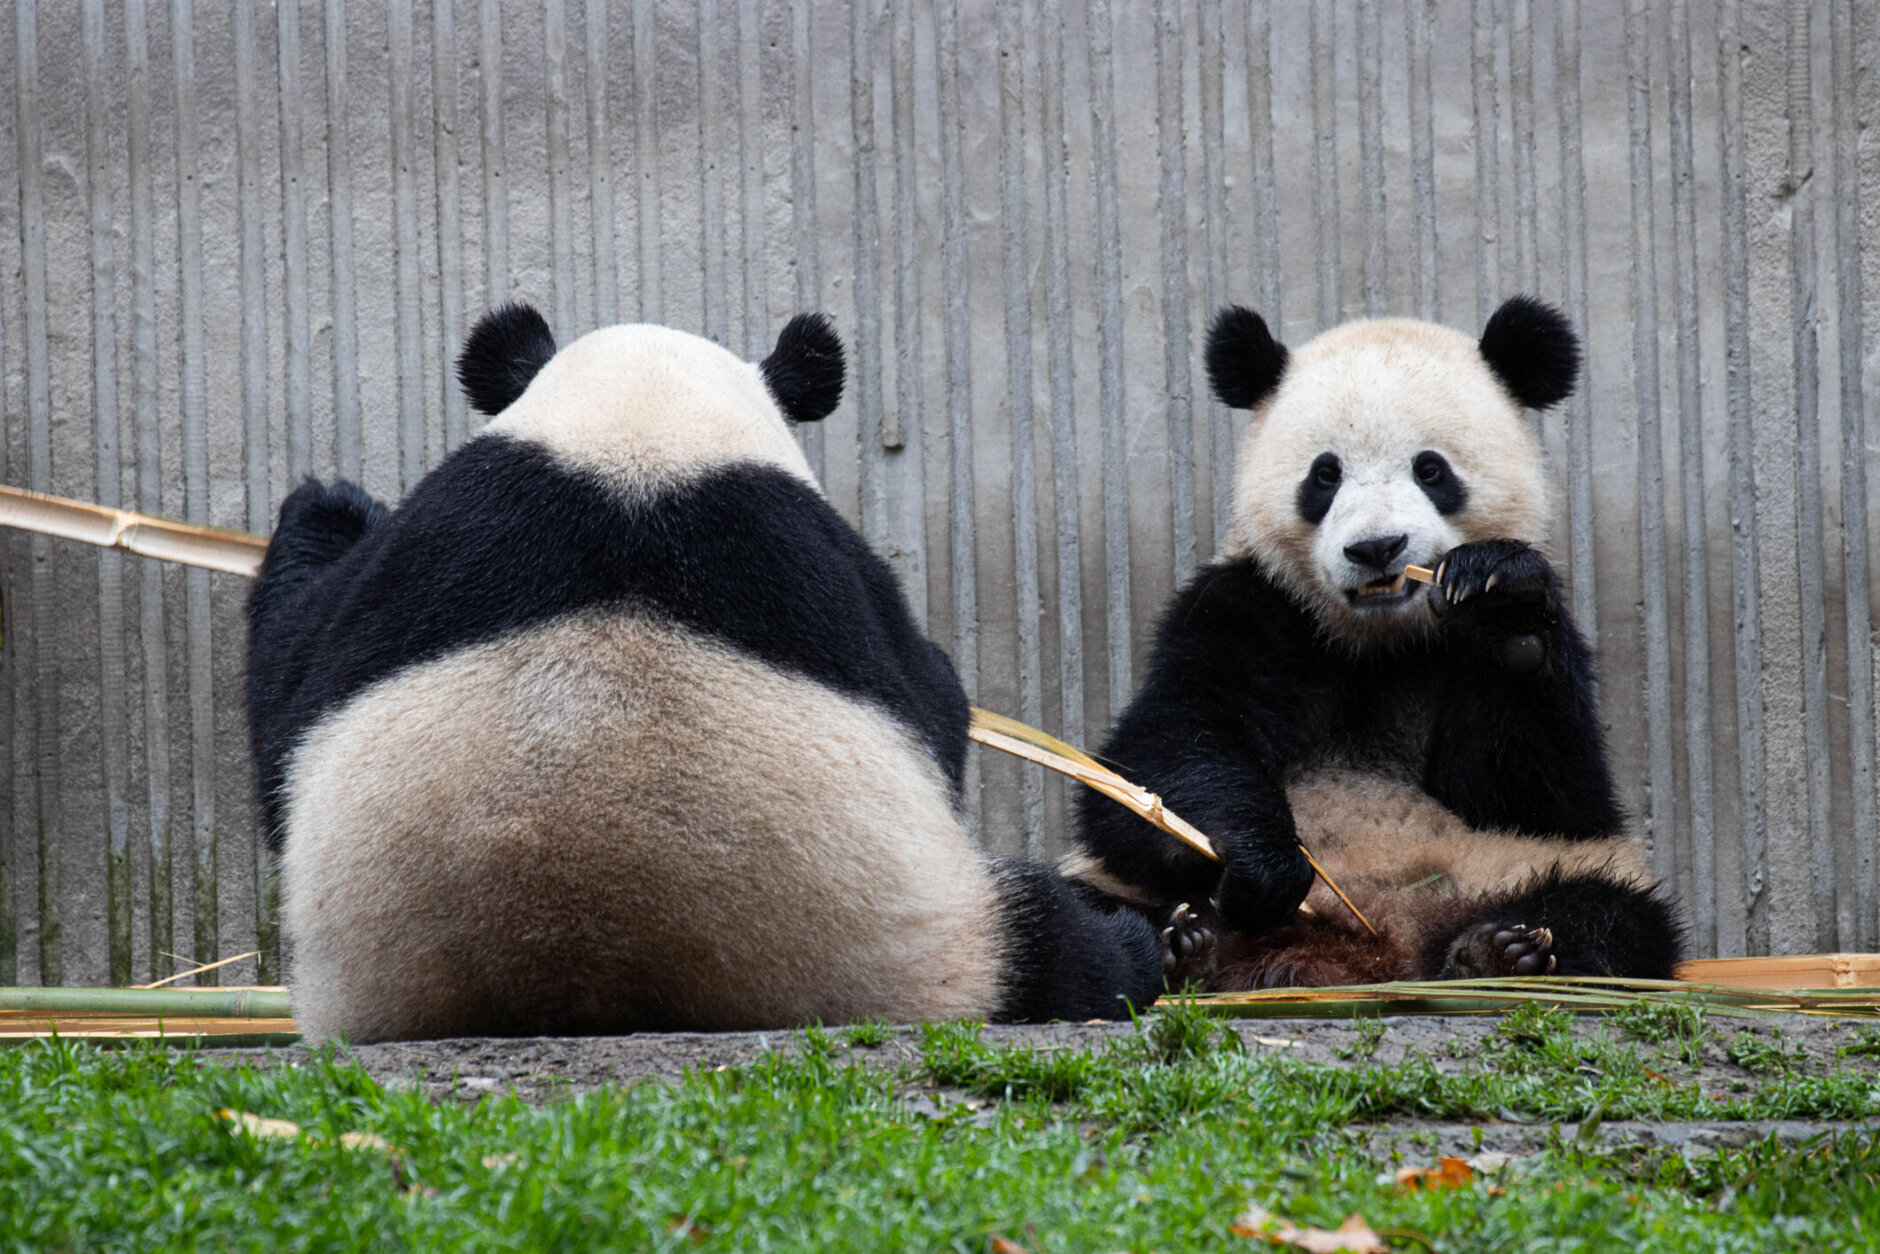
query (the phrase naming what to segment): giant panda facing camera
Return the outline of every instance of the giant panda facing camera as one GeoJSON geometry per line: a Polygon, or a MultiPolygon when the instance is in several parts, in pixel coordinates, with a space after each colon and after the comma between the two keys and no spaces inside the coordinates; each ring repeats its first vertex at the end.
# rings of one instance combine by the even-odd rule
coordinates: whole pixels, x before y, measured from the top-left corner
{"type": "Polygon", "coordinates": [[[1218,315],[1207,346],[1210,380],[1223,403],[1252,410],[1222,556],[1180,591],[1162,619],[1147,680],[1112,732],[1103,756],[1213,838],[1224,862],[1212,863],[1092,794],[1081,798],[1079,848],[1064,868],[1116,899],[1156,913],[1177,902],[1201,903],[1222,929],[1211,986],[1224,989],[1549,973],[1669,978],[1680,953],[1682,925],[1623,829],[1605,758],[1591,656],[1561,599],[1554,571],[1537,547],[1546,507],[1541,450],[1523,408],[1545,409],[1570,395],[1580,366],[1577,339],[1556,310],[1519,296],[1495,312],[1480,339],[1413,319],[1348,322],[1289,354],[1255,313],[1232,307],[1218,315]],[[1381,932],[1373,938],[1312,873],[1301,842],[1381,932]],[[1434,586],[1406,581],[1407,563],[1436,569],[1434,586]]]}
{"type": "Polygon", "coordinates": [[[824,418],[842,391],[841,343],[820,316],[793,319],[761,366],[687,333],[646,325],[600,329],[559,350],[539,314],[511,305],[486,316],[469,338],[458,367],[472,402],[495,418],[388,511],[351,485],[306,484],[287,497],[250,605],[249,708],[263,819],[281,855],[282,906],[296,1018],[309,1040],[781,1027],[814,1021],[1119,1017],[1160,991],[1163,957],[1148,921],[1099,913],[1049,871],[978,855],[959,816],[969,706],[948,660],[915,626],[892,572],[825,501],[787,425],[824,418]]]}

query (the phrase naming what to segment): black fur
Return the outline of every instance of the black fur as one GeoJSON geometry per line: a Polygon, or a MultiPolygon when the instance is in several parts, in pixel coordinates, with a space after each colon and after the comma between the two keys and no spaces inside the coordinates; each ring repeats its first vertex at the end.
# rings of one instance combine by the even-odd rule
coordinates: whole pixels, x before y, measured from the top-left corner
{"type": "Polygon", "coordinates": [[[993,860],[1001,889],[1002,931],[1006,939],[1008,983],[998,1019],[1012,1023],[1054,1020],[1121,1019],[1149,1007],[1163,990],[1163,959],[1155,930],[1142,914],[1126,910],[1107,912],[1093,906],[1070,883],[1043,866],[1006,859],[993,860]]]}
{"type": "Polygon", "coordinates": [[[369,684],[427,659],[581,610],[615,605],[666,618],[719,638],[768,663],[877,703],[918,733],[958,792],[963,770],[969,707],[949,661],[910,618],[894,574],[820,495],[785,471],[730,465],[653,500],[630,504],[596,480],[569,470],[535,445],[492,434],[468,442],[416,486],[401,507],[350,545],[317,535],[324,517],[311,507],[330,498],[365,499],[352,485],[306,485],[287,498],[250,606],[250,709],[259,791],[273,832],[275,796],[294,743],[323,715],[369,684]],[[301,599],[291,615],[276,613],[286,583],[301,599]],[[307,554],[330,558],[317,569],[307,554]]]}
{"type": "Polygon", "coordinates": [[[1432,450],[1424,450],[1413,459],[1413,472],[1421,489],[1440,515],[1453,516],[1467,506],[1468,489],[1445,457],[1432,450]]]}
{"type": "Polygon", "coordinates": [[[820,313],[798,314],[784,327],[771,354],[760,365],[767,386],[788,419],[798,423],[817,422],[828,416],[839,404],[844,386],[845,370],[842,345],[827,316],[820,313]]]}
{"type": "MultiPolygon", "coordinates": [[[[1253,937],[1290,920],[1313,879],[1298,844],[1283,784],[1297,770],[1332,762],[1421,782],[1431,795],[1475,828],[1586,839],[1617,834],[1621,821],[1605,759],[1590,654],[1559,601],[1550,569],[1530,547],[1509,540],[1462,546],[1446,558],[1443,587],[1458,597],[1433,639],[1358,657],[1325,640],[1309,610],[1289,597],[1253,559],[1224,562],[1203,569],[1179,594],[1161,622],[1146,682],[1103,748],[1103,757],[1216,840],[1224,868],[1155,831],[1118,804],[1091,794],[1080,798],[1080,841],[1116,876],[1162,905],[1217,897],[1225,926],[1253,937]],[[1538,635],[1542,664],[1526,674],[1504,667],[1504,638],[1538,635]]],[[[1647,893],[1599,879],[1599,900],[1631,901],[1655,951],[1676,952],[1676,933],[1647,893]]],[[[1558,910],[1579,889],[1571,882],[1551,899],[1558,910]]]]}
{"type": "Polygon", "coordinates": [[[1530,409],[1546,409],[1569,397],[1575,388],[1581,357],[1578,338],[1562,313],[1530,296],[1515,296],[1502,304],[1490,318],[1479,342],[1480,354],[1516,400],[1530,409]]]}
{"type": "Polygon", "coordinates": [[[504,304],[482,316],[468,336],[457,360],[457,375],[471,404],[484,414],[495,417],[522,395],[536,375],[556,353],[556,343],[544,318],[533,307],[513,302],[504,304]]]}
{"type": "Polygon", "coordinates": [[[1339,458],[1333,453],[1325,452],[1318,455],[1298,488],[1295,503],[1300,516],[1307,522],[1315,526],[1321,522],[1329,511],[1342,482],[1342,468],[1339,458]]]}
{"type": "MultiPolygon", "coordinates": [[[[1564,874],[1556,868],[1474,917],[1492,926],[1547,929],[1559,958],[1552,974],[1570,976],[1672,979],[1683,948],[1685,930],[1677,911],[1660,891],[1645,891],[1597,874],[1564,874]]],[[[1420,962],[1431,979],[1445,973],[1447,938],[1438,938],[1420,962]]]]}
{"type": "Polygon", "coordinates": [[[1229,408],[1254,408],[1278,386],[1290,357],[1286,347],[1275,340],[1261,316],[1240,306],[1228,306],[1219,311],[1210,329],[1206,352],[1206,366],[1214,395],[1229,408]]]}

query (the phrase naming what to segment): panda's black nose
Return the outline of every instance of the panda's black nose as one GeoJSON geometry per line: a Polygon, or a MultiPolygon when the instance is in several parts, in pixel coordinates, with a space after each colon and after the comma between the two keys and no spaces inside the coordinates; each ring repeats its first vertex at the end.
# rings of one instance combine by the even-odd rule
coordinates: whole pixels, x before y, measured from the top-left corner
{"type": "Polygon", "coordinates": [[[1407,545],[1407,534],[1375,537],[1347,545],[1344,549],[1345,556],[1354,563],[1383,572],[1407,545]]]}

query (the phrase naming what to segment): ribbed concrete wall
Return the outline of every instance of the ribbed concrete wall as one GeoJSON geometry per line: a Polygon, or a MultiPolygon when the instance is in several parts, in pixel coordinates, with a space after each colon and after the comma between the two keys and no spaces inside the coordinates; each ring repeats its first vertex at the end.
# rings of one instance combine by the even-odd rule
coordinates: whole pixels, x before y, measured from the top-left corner
{"type": "MultiPolygon", "coordinates": [[[[474,428],[446,368],[473,315],[504,296],[535,301],[562,335],[636,317],[702,331],[753,357],[795,310],[832,310],[852,349],[850,400],[808,442],[833,499],[893,561],[978,702],[1090,743],[1132,688],[1158,606],[1215,546],[1240,427],[1206,397],[1196,354],[1211,309],[1228,298],[1255,304],[1295,342],[1350,315],[1412,312],[1473,329],[1502,295],[1525,289],[1566,304],[1591,346],[1590,387],[1543,426],[1557,493],[1553,549],[1604,659],[1606,713],[1626,803],[1694,915],[1701,949],[1727,954],[1877,946],[1871,553],[1877,510],[1865,418],[1880,372],[1862,287],[1876,278],[1880,15],[1865,3],[1374,0],[1272,6],[1207,0],[792,5],[781,0],[584,0],[460,3],[17,1],[0,37],[0,479],[41,489],[258,530],[301,475],[344,473],[393,498],[474,428]]],[[[256,946],[256,870],[242,719],[242,582],[14,534],[1,541],[0,982],[116,982],[256,946]]],[[[1062,848],[1062,791],[1010,761],[981,757],[975,786],[987,844],[1035,854],[1062,848]]]]}

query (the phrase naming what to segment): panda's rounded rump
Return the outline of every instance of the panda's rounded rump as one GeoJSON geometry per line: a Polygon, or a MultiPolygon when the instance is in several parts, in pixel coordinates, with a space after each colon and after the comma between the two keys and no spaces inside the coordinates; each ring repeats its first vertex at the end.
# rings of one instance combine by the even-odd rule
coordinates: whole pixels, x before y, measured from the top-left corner
{"type": "Polygon", "coordinates": [[[283,911],[295,948],[296,1013],[309,1037],[363,1040],[491,1032],[511,1022],[532,1032],[750,1028],[873,1017],[901,1020],[993,1014],[1001,993],[995,888],[952,809],[950,792],[928,753],[888,714],[665,624],[617,616],[577,616],[414,668],[362,694],[309,737],[290,769],[290,840],[283,861],[283,911]]]}

